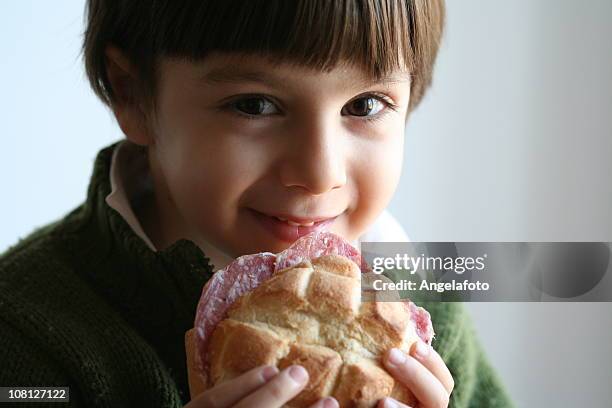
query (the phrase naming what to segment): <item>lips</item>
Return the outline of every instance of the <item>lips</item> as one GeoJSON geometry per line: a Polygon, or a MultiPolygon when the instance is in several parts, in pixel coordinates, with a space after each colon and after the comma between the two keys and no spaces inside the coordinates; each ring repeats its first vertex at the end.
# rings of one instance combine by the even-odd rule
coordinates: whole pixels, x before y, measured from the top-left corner
{"type": "Polygon", "coordinates": [[[250,209],[255,218],[264,229],[278,239],[286,242],[291,243],[299,238],[312,232],[328,230],[338,216],[320,216],[305,218],[282,213],[278,214],[268,214],[250,209]]]}

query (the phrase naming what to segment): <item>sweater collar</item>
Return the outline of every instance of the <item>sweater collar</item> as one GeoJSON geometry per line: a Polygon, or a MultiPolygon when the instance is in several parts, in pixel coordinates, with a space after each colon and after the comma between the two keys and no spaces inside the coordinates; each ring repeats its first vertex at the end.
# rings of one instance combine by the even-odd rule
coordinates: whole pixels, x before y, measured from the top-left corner
{"type": "Polygon", "coordinates": [[[107,204],[105,200],[111,190],[109,175],[113,151],[121,142],[116,142],[100,151],[96,157],[86,202],[84,206],[85,226],[91,234],[93,242],[85,243],[91,257],[88,263],[89,274],[96,285],[104,290],[114,304],[118,304],[143,330],[153,336],[157,330],[185,331],[192,327],[198,302],[204,284],[212,274],[212,266],[210,260],[194,242],[183,238],[161,251],[155,252],[137,235],[118,212],[107,204]]]}
{"type": "MultiPolygon", "coordinates": [[[[145,232],[136,215],[136,208],[147,200],[154,200],[154,185],[149,167],[146,148],[135,144],[124,138],[113,150],[109,174],[111,191],[105,198],[106,203],[120,214],[132,230],[153,252],[157,252],[157,248],[145,232]]],[[[223,268],[234,259],[208,242],[201,240],[197,244],[206,254],[216,270],[223,268]]]]}

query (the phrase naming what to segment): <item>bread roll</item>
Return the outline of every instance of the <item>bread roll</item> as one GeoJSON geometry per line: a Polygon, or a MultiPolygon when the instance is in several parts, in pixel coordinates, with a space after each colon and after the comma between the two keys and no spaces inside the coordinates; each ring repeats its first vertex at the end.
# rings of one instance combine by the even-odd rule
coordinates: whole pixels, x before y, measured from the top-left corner
{"type": "Polygon", "coordinates": [[[271,278],[240,298],[229,308],[227,317],[214,330],[208,351],[209,372],[203,377],[192,371],[195,366],[192,334],[188,333],[186,340],[190,364],[190,386],[192,395],[238,376],[255,367],[266,364],[275,365],[282,369],[293,364],[300,364],[309,371],[310,380],[306,388],[285,406],[294,408],[307,407],[321,398],[330,395],[336,398],[342,407],[372,407],[382,398],[390,396],[409,405],[416,403],[414,397],[405,387],[398,383],[383,369],[381,358],[390,348],[395,347],[407,352],[418,337],[408,304],[403,302],[378,302],[360,303],[360,270],[354,262],[339,255],[327,255],[310,261],[305,261],[294,267],[276,272],[271,278]]]}

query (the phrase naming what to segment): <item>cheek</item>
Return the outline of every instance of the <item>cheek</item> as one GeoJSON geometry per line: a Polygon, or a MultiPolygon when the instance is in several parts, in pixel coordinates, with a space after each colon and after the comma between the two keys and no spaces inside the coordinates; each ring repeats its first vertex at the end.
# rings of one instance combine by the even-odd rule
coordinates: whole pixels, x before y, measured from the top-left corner
{"type": "Polygon", "coordinates": [[[219,129],[215,125],[203,127],[193,124],[198,122],[191,120],[182,123],[192,123],[190,127],[174,127],[172,137],[162,147],[163,166],[172,199],[185,222],[200,231],[215,236],[226,232],[236,221],[237,214],[236,209],[244,192],[265,172],[266,160],[258,146],[250,146],[244,137],[233,136],[224,129],[219,129]]]}
{"type": "Polygon", "coordinates": [[[358,158],[353,164],[354,181],[357,195],[355,210],[352,215],[351,223],[354,227],[353,235],[357,236],[364,232],[370,226],[389,203],[398,185],[401,173],[403,157],[403,131],[397,133],[398,137],[389,140],[372,142],[360,150],[359,154],[353,156],[358,158]]]}

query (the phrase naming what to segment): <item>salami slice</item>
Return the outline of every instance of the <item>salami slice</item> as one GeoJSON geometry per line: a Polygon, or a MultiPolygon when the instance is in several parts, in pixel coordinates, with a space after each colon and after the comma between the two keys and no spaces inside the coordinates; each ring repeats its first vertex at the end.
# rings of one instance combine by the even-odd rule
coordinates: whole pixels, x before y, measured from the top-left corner
{"type": "Polygon", "coordinates": [[[434,330],[432,324],[430,315],[428,311],[423,308],[418,306],[410,301],[406,301],[409,311],[411,320],[412,320],[415,326],[416,332],[423,342],[424,342],[430,346],[434,337],[434,330]]]}
{"type": "Polygon", "coordinates": [[[287,249],[277,255],[275,271],[277,271],[293,267],[303,261],[317,258],[324,255],[329,255],[333,254],[343,256],[350,259],[360,266],[362,266],[362,258],[360,252],[340,236],[329,232],[314,232],[299,239],[295,242],[287,249]]]}
{"type": "Polygon", "coordinates": [[[224,268],[214,274],[204,287],[198,305],[194,327],[196,331],[196,359],[200,364],[200,372],[206,372],[206,353],[208,341],[218,323],[224,319],[228,308],[243,294],[250,291],[271,276],[274,270],[276,255],[272,253],[261,253],[259,254],[241,256],[224,268]]]}

